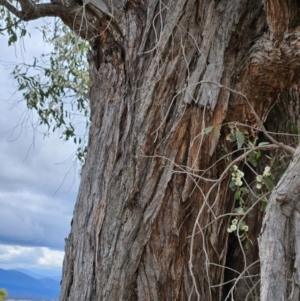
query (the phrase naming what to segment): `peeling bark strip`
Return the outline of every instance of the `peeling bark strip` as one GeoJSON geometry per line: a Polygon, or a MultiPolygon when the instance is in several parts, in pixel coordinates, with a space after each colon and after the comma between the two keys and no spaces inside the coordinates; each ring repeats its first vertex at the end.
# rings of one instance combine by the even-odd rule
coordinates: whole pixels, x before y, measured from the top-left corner
{"type": "Polygon", "coordinates": [[[300,210],[300,147],[298,147],[293,159],[288,168],[270,197],[259,240],[261,267],[261,301],[265,301],[300,300],[300,210]]]}

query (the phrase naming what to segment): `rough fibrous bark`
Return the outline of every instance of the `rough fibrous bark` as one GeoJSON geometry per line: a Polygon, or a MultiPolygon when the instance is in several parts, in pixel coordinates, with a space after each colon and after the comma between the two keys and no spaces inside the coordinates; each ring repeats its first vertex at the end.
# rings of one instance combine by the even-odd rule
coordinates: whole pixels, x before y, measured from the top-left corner
{"type": "MultiPolygon", "coordinates": [[[[196,299],[218,300],[223,297],[222,287],[209,288],[223,282],[227,243],[227,220],[222,219],[212,222],[215,217],[232,210],[233,202],[224,200],[228,191],[228,179],[224,180],[211,194],[209,198],[204,198],[211,186],[211,181],[216,181],[224,168],[224,163],[204,173],[198,171],[207,169],[214,162],[218,139],[214,132],[220,128],[227,114],[230,92],[217,86],[213,82],[232,87],[238,82],[233,76],[242,65],[244,56],[250,51],[250,41],[262,33],[264,18],[263,7],[246,1],[220,2],[171,1],[164,3],[158,1],[150,4],[132,3],[127,7],[125,35],[120,44],[109,44],[103,37],[100,46],[101,58],[98,70],[96,63],[91,65],[92,80],[98,83],[91,88],[92,126],[90,132],[89,154],[85,165],[71,233],[67,243],[61,300],[87,299],[104,300],[181,300],[196,299]],[[248,28],[253,21],[247,14],[250,10],[256,17],[257,23],[246,37],[242,36],[243,27],[248,28]],[[204,229],[194,237],[192,249],[190,237],[200,210],[199,227],[204,229]],[[197,181],[198,189],[193,178],[176,166],[185,166],[190,173],[201,175],[205,179],[197,181]],[[205,127],[214,125],[214,131],[208,136],[201,135],[205,127]],[[201,84],[201,80],[212,82],[201,84]]],[[[111,38],[109,28],[104,37],[111,38]]]]}
{"type": "Polygon", "coordinates": [[[298,9],[297,0],[264,0],[264,6],[267,13],[267,19],[271,36],[271,39],[276,40],[280,40],[285,33],[289,32],[292,27],[294,26],[297,21],[298,13],[298,9]]]}
{"type": "MultiPolygon", "coordinates": [[[[214,217],[232,210],[233,202],[225,198],[228,193],[228,181],[224,180],[208,198],[204,198],[212,184],[204,178],[215,180],[224,168],[224,163],[206,173],[200,172],[210,167],[218,151],[219,140],[213,132],[207,136],[201,135],[205,127],[211,125],[220,130],[224,121],[240,121],[256,127],[257,122],[245,100],[211,82],[235,89],[245,94],[260,117],[264,119],[281,91],[290,87],[298,76],[297,49],[289,41],[297,41],[297,33],[292,33],[279,43],[263,34],[268,23],[274,36],[284,33],[271,27],[273,17],[265,14],[262,4],[248,1],[222,1],[218,3],[210,1],[170,1],[164,3],[157,1],[149,4],[134,2],[128,3],[121,24],[125,27],[117,30],[104,24],[97,51],[98,58],[91,62],[91,77],[96,84],[91,89],[92,126],[90,132],[89,154],[84,169],[81,187],[75,210],[72,231],[67,242],[63,285],[61,300],[196,300],[222,300],[226,297],[222,286],[216,286],[223,282],[227,245],[226,218],[214,221],[214,217]],[[176,167],[185,166],[188,172],[205,177],[196,184],[194,178],[176,167]],[[199,226],[192,245],[190,239],[197,217],[199,226]],[[122,33],[119,39],[115,38],[118,31],[122,33]]],[[[243,285],[237,286],[239,292],[234,293],[240,300],[244,300],[249,291],[243,285]]],[[[249,258],[244,267],[255,261],[255,257],[249,258]]],[[[290,23],[283,25],[285,34],[290,23]]]]}
{"type": "Polygon", "coordinates": [[[299,300],[300,296],[299,280],[300,278],[300,231],[300,210],[300,176],[299,172],[300,168],[300,148],[298,148],[289,167],[272,193],[264,220],[261,235],[259,242],[261,263],[261,277],[262,281],[261,292],[261,301],[274,300],[299,300]]]}

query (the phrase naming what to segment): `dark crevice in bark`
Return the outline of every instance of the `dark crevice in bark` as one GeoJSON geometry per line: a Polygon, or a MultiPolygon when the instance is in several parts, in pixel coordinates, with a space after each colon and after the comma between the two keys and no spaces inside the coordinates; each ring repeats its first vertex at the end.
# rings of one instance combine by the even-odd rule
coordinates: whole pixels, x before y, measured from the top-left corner
{"type": "MultiPolygon", "coordinates": [[[[127,113],[128,115],[128,109],[125,103],[124,106],[122,113],[121,111],[121,115],[119,125],[119,143],[122,143],[123,137],[125,133],[126,128],[127,126],[128,118],[127,113]]],[[[124,150],[119,148],[119,153],[117,154],[116,163],[122,154],[124,150]]]]}
{"type": "Polygon", "coordinates": [[[299,141],[299,137],[291,135],[298,135],[300,132],[300,95],[300,89],[298,85],[294,85],[294,86],[286,90],[279,94],[277,100],[275,104],[270,110],[267,117],[266,122],[266,127],[270,132],[277,133],[282,133],[282,135],[276,133],[274,136],[275,139],[285,144],[297,147],[299,141]]]}

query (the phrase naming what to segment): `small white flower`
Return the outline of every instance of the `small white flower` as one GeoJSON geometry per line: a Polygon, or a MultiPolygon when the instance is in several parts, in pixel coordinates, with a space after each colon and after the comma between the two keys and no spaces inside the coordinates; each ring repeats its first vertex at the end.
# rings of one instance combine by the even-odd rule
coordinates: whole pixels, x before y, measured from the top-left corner
{"type": "Polygon", "coordinates": [[[235,183],[235,185],[240,187],[241,185],[242,187],[243,183],[240,178],[236,178],[235,183]]]}
{"type": "Polygon", "coordinates": [[[232,233],[233,232],[230,227],[229,229],[228,227],[227,232],[232,233]]]}
{"type": "Polygon", "coordinates": [[[270,168],[269,166],[266,166],[263,173],[263,177],[267,177],[271,175],[270,168]]]}
{"type": "Polygon", "coordinates": [[[239,222],[238,221],[237,219],[233,219],[232,222],[233,225],[235,225],[239,222]]]}
{"type": "Polygon", "coordinates": [[[242,171],[238,170],[237,173],[237,177],[241,177],[240,178],[244,177],[244,173],[242,171]]]}
{"type": "Polygon", "coordinates": [[[234,231],[237,229],[237,226],[233,224],[230,226],[230,228],[233,232],[234,231]]]}
{"type": "Polygon", "coordinates": [[[243,229],[246,233],[247,232],[249,228],[246,224],[245,226],[244,224],[243,229]]]}
{"type": "Polygon", "coordinates": [[[257,189],[261,189],[262,188],[262,184],[261,183],[257,183],[256,187],[257,189]]]}
{"type": "Polygon", "coordinates": [[[239,214],[244,214],[244,209],[241,207],[240,207],[236,209],[236,212],[239,214]]]}
{"type": "Polygon", "coordinates": [[[256,178],[257,183],[258,182],[262,182],[263,177],[261,176],[263,175],[258,175],[256,178]]]}
{"type": "Polygon", "coordinates": [[[233,167],[233,171],[237,171],[238,169],[237,165],[233,165],[232,169],[233,167]]]}

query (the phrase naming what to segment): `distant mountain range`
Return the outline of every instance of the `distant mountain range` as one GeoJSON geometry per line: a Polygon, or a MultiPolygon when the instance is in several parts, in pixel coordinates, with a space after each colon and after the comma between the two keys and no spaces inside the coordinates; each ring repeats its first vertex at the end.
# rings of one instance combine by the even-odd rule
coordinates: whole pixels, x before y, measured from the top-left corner
{"type": "Polygon", "coordinates": [[[43,275],[39,275],[31,272],[32,276],[28,276],[29,270],[26,274],[20,271],[14,270],[8,270],[0,269],[0,288],[5,288],[8,293],[9,299],[22,299],[39,301],[40,300],[58,300],[59,296],[60,288],[60,281],[50,278],[38,278],[43,275]]]}
{"type": "Polygon", "coordinates": [[[46,270],[41,271],[37,272],[32,270],[29,270],[21,268],[13,268],[13,270],[21,272],[32,277],[33,278],[37,279],[50,278],[56,280],[60,282],[62,278],[61,273],[61,271],[51,272],[50,272],[46,270]]]}

